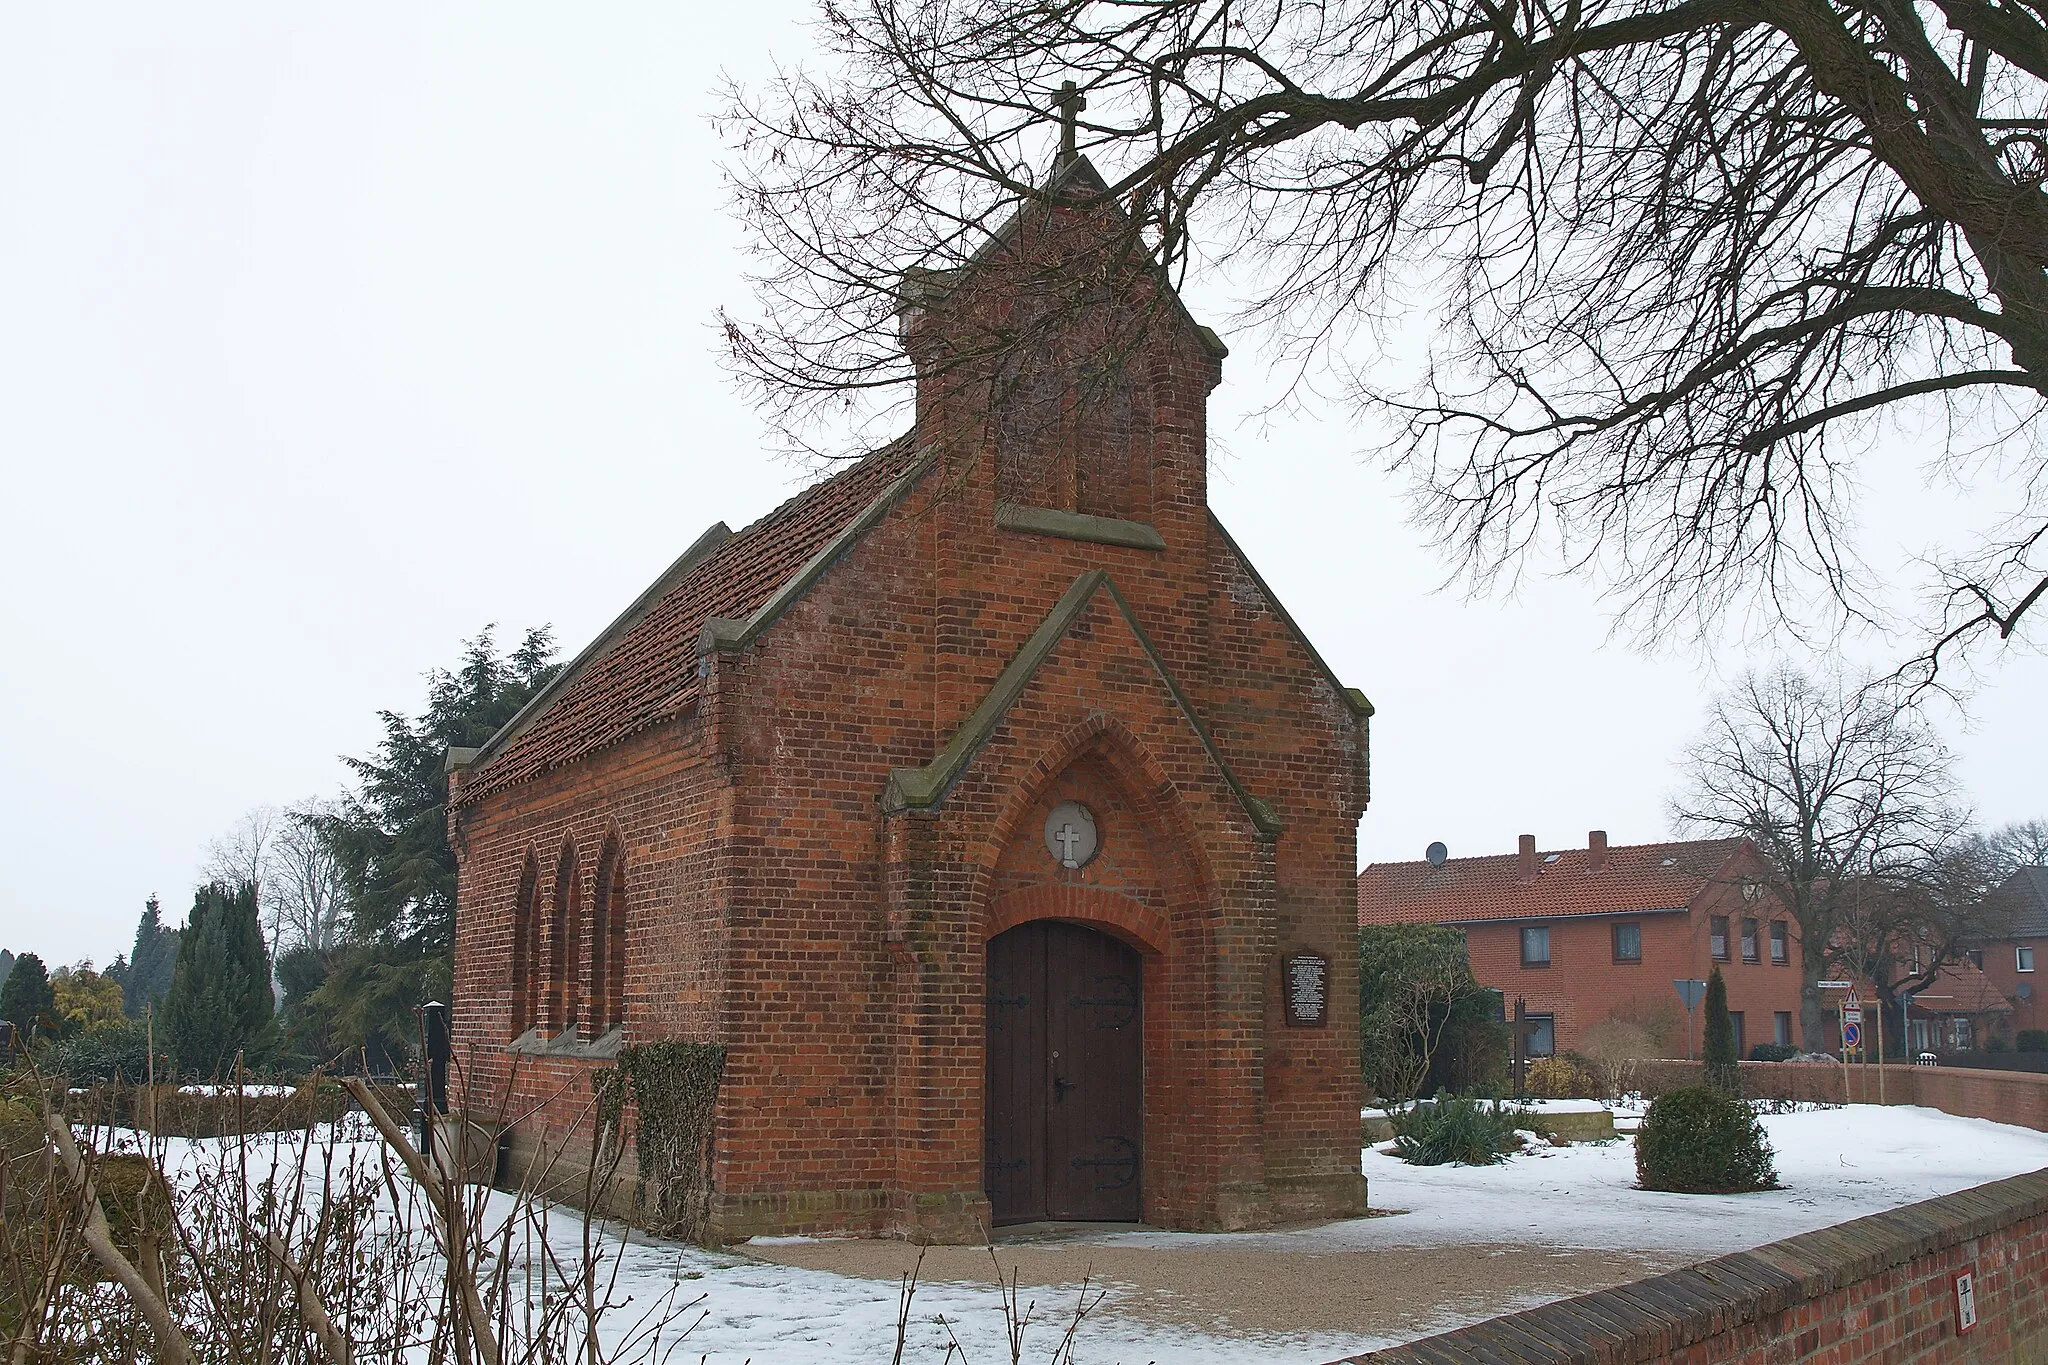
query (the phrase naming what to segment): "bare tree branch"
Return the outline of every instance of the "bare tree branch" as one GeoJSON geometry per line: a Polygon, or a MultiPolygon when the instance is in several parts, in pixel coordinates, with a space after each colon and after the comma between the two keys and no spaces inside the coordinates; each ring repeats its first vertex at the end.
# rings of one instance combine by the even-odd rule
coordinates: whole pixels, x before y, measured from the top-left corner
{"type": "MultiPolygon", "coordinates": [[[[831,449],[824,428],[852,424],[864,449],[920,369],[901,344],[907,285],[1003,258],[1002,224],[1061,195],[1101,213],[1102,250],[1152,264],[1169,284],[1220,275],[1247,294],[1237,318],[1300,384],[1334,375],[1359,410],[1395,421],[1387,458],[1412,479],[1416,515],[1468,584],[1482,589],[1542,557],[1607,581],[1624,618],[1648,635],[1755,611],[1804,633],[1898,615],[1860,563],[1852,497],[1860,464],[1899,457],[1878,442],[1881,422],[1928,422],[1948,434],[1924,446],[1932,468],[1996,447],[2007,521],[2035,519],[2048,495],[2039,418],[2048,362],[2048,33],[2039,10],[1978,0],[1590,0],[1512,8],[1481,0],[1147,0],[868,0],[823,9],[825,76],[787,69],[763,90],[732,90],[721,126],[737,152],[730,183],[755,247],[753,312],[724,318],[732,363],[802,448],[831,449]],[[1054,91],[1072,78],[1088,101],[1078,140],[1106,181],[1077,188],[1054,156],[1054,91]],[[1419,304],[1436,315],[1430,365],[1414,384],[1389,378],[1384,331],[1419,304]]],[[[2024,637],[2047,572],[1996,525],[1933,556],[1928,609],[1907,622],[1923,686],[1949,656],[2024,637]]],[[[1010,373],[1091,303],[1072,291],[950,361],[1010,373]]]]}

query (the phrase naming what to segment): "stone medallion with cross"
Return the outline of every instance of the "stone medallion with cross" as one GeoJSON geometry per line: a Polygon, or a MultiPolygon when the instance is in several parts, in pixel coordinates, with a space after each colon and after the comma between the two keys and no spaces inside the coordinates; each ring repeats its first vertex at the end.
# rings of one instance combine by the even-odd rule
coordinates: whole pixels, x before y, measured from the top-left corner
{"type": "Polygon", "coordinates": [[[1088,864],[1096,854],[1099,844],[1099,835],[1093,814],[1087,807],[1076,802],[1066,801],[1055,806],[1048,817],[1045,827],[1045,840],[1047,849],[1061,866],[1068,869],[1078,869],[1088,864]]]}

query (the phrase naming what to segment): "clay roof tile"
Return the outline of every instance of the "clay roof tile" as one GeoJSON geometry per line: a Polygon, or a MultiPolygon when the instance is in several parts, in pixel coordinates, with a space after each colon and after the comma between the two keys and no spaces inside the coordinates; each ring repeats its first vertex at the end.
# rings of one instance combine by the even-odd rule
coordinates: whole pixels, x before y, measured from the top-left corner
{"type": "Polygon", "coordinates": [[[683,714],[697,702],[698,636],[710,618],[744,619],[757,610],[860,513],[884,495],[913,462],[913,444],[906,437],[890,444],[801,492],[704,555],[624,630],[620,639],[579,659],[535,716],[514,720],[515,733],[495,739],[464,785],[459,798],[462,804],[587,756],[683,714]]]}
{"type": "Polygon", "coordinates": [[[1592,869],[1586,847],[1537,854],[1534,877],[1523,878],[1519,854],[1452,859],[1435,868],[1426,862],[1375,863],[1362,870],[1357,881],[1359,924],[1448,923],[1603,914],[1643,913],[1687,908],[1745,843],[1738,838],[1608,846],[1603,867],[1592,869]]]}

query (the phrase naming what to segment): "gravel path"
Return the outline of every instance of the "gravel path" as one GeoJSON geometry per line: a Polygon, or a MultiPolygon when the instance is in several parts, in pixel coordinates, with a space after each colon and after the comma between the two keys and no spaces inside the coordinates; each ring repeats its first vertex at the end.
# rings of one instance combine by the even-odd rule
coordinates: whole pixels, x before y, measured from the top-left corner
{"type": "MultiPolygon", "coordinates": [[[[935,1247],[923,1249],[921,1281],[992,1286],[998,1264],[1005,1275],[1017,1275],[1026,1303],[1036,1302],[1041,1316],[1071,1315],[1082,1279],[1115,1291],[1116,1314],[1149,1324],[1221,1334],[1352,1336],[1376,1342],[1406,1338],[1547,1300],[1626,1282],[1687,1262],[1684,1256],[1503,1244],[1438,1247],[1390,1247],[1364,1251],[1306,1251],[1273,1244],[1233,1245],[1202,1237],[1177,1246],[1164,1234],[1151,1235],[1159,1244],[1133,1246],[1100,1240],[1101,1232],[1072,1232],[999,1242],[992,1263],[989,1248],[935,1247]]],[[[745,1253],[774,1263],[894,1283],[918,1265],[920,1249],[900,1242],[848,1239],[748,1244],[745,1253]]]]}

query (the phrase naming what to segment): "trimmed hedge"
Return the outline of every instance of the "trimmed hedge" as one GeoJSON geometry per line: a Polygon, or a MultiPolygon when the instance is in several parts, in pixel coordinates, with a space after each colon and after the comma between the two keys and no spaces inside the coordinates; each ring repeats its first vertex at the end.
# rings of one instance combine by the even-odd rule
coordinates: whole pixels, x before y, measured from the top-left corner
{"type": "Polygon", "coordinates": [[[1790,1060],[1799,1054],[1800,1049],[1795,1045],[1770,1043],[1758,1043],[1752,1047],[1750,1059],[1759,1062],[1781,1062],[1790,1060]]]}
{"type": "Polygon", "coordinates": [[[1773,1153],[1759,1120],[1747,1103],[1715,1088],[1701,1086],[1672,1091],[1652,1101],[1635,1138],[1638,1183],[1643,1189],[1685,1193],[1733,1193],[1778,1188],[1773,1153]]]}
{"type": "Polygon", "coordinates": [[[2018,1031],[2015,1041],[2015,1050],[2019,1052],[2048,1052],[2048,1030],[2038,1029],[2026,1029],[2018,1031]]]}

